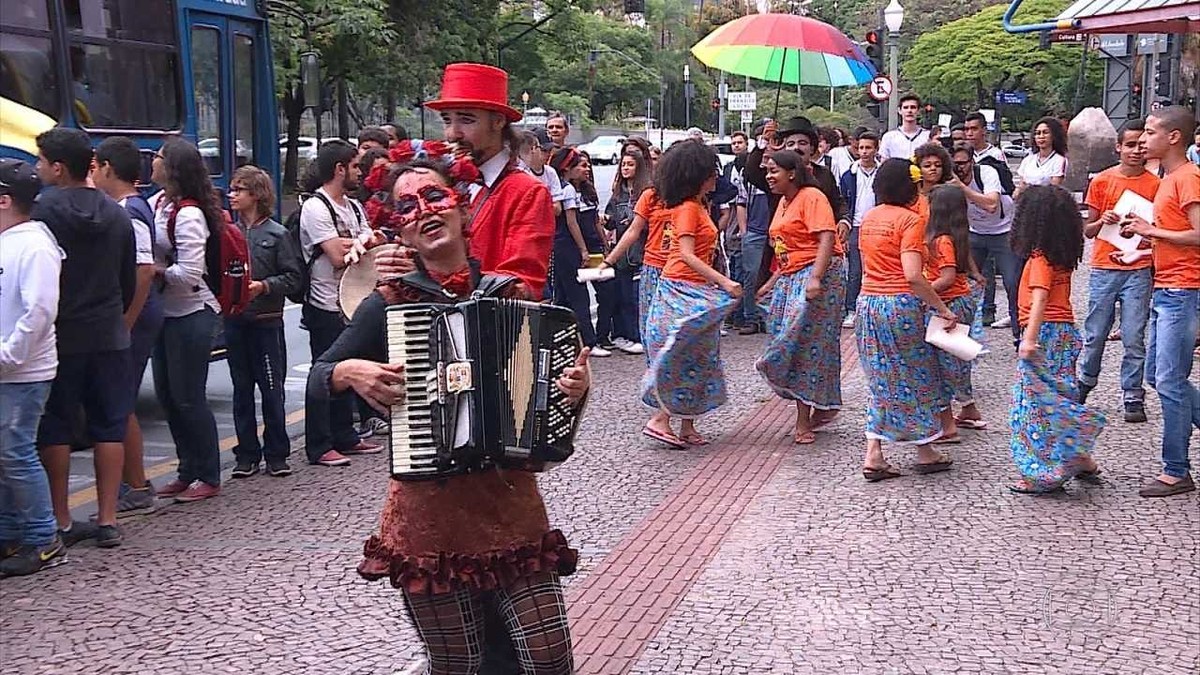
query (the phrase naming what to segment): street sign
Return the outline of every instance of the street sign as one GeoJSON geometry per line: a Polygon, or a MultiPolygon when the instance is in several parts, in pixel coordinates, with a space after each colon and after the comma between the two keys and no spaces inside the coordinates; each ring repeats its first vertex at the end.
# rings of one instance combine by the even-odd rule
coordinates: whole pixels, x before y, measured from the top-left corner
{"type": "Polygon", "coordinates": [[[754,117],[754,111],[742,111],[740,114],[740,122],[743,124],[752,124],[754,117]]]}
{"type": "Polygon", "coordinates": [[[1025,105],[1028,101],[1027,93],[1023,91],[998,90],[996,93],[996,103],[1006,105],[1025,105]]]}
{"type": "Polygon", "coordinates": [[[757,93],[753,91],[743,92],[727,91],[727,109],[731,112],[740,112],[749,111],[753,112],[757,107],[757,93]]]}
{"type": "Polygon", "coordinates": [[[882,102],[889,99],[893,91],[893,83],[889,77],[882,75],[877,75],[867,86],[867,92],[869,97],[874,100],[882,102]]]}

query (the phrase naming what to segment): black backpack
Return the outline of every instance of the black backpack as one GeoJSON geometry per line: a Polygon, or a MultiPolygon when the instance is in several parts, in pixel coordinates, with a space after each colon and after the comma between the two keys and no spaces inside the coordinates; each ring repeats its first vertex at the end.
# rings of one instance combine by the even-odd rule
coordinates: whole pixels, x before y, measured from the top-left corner
{"type": "Polygon", "coordinates": [[[1003,195],[1012,196],[1015,192],[1015,181],[1012,172],[1006,162],[990,156],[987,156],[977,160],[974,171],[976,183],[982,188],[982,183],[978,166],[987,166],[994,169],[998,174],[1002,189],[1001,191],[1003,195]]]}
{"type": "MultiPolygon", "coordinates": [[[[335,225],[339,225],[339,219],[332,203],[322,194],[317,191],[302,199],[301,206],[289,215],[285,223],[286,228],[296,250],[303,256],[304,249],[301,243],[300,230],[300,223],[303,203],[312,198],[318,198],[326,206],[335,225]]],[[[310,293],[312,267],[316,261],[323,253],[323,249],[318,246],[313,248],[312,255],[307,262],[301,269],[301,278],[300,282],[294,291],[286,296],[288,300],[296,304],[303,304],[308,300],[310,293]]],[[[363,225],[363,215],[355,205],[351,204],[360,225],[363,225]]],[[[339,235],[350,236],[349,232],[343,233],[339,227],[339,235]]]]}

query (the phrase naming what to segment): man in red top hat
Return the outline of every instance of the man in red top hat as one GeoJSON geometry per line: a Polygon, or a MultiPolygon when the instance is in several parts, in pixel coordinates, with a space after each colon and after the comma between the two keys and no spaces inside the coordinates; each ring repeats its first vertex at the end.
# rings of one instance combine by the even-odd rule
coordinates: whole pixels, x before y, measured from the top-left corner
{"type": "MultiPolygon", "coordinates": [[[[479,261],[484,273],[516,275],[521,280],[530,299],[540,299],[546,282],[556,220],[550,195],[543,183],[518,168],[516,150],[518,142],[511,124],[521,119],[521,113],[507,104],[507,72],[492,66],[470,63],[452,63],[445,67],[440,98],[426,103],[428,107],[441,113],[446,141],[469,153],[482,175],[482,184],[471,188],[470,255],[479,261]]],[[[375,261],[382,276],[406,273],[414,268],[406,251],[396,251],[375,261]]]]}
{"type": "MultiPolygon", "coordinates": [[[[479,261],[482,272],[520,277],[528,299],[540,300],[547,278],[555,226],[555,216],[549,191],[541,181],[517,167],[517,137],[511,125],[523,116],[507,104],[507,72],[491,66],[471,63],[451,63],[445,67],[440,98],[425,104],[441,113],[445,139],[470,154],[482,177],[482,184],[471,188],[469,235],[470,256],[479,261]]],[[[521,671],[494,597],[484,597],[484,617],[486,623],[482,673],[505,675],[521,671]]],[[[378,272],[384,277],[408,273],[415,268],[407,250],[398,249],[375,259],[378,272]]]]}

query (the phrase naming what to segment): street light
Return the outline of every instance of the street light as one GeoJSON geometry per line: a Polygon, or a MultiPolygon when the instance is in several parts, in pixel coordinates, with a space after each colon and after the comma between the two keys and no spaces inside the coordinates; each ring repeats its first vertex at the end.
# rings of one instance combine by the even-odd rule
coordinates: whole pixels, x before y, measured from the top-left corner
{"type": "Polygon", "coordinates": [[[690,66],[684,63],[683,70],[684,89],[685,101],[685,127],[691,127],[690,119],[691,115],[691,101],[693,93],[692,85],[690,79],[690,66]]]}
{"type": "Polygon", "coordinates": [[[889,32],[888,41],[890,66],[889,72],[893,87],[893,91],[889,99],[889,125],[896,123],[897,117],[899,94],[897,90],[898,84],[898,48],[899,36],[904,16],[904,9],[897,0],[891,0],[890,4],[883,11],[885,23],[889,32]]]}
{"type": "Polygon", "coordinates": [[[524,125],[524,118],[527,112],[527,108],[530,97],[527,91],[523,91],[521,97],[523,107],[522,110],[522,122],[524,125]]]}

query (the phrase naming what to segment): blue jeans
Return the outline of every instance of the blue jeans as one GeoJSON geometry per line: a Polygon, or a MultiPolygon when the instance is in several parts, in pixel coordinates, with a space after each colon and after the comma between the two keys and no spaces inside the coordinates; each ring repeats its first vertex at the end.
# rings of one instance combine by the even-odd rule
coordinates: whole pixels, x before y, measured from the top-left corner
{"type": "MultiPolygon", "coordinates": [[[[353,425],[355,398],[351,391],[341,395],[331,397],[329,401],[315,401],[307,397],[305,407],[305,448],[308,462],[315,465],[322,455],[331,449],[342,451],[352,449],[359,441],[353,425]]],[[[346,325],[340,312],[327,311],[306,303],[302,308],[304,323],[308,330],[312,360],[316,361],[334,343],[344,330],[346,325]]]]}
{"type": "Polygon", "coordinates": [[[153,357],[152,368],[156,394],[165,413],[179,461],[177,478],[186,484],[200,479],[211,486],[220,486],[220,464],[216,423],[206,395],[210,355],[219,317],[212,309],[204,308],[186,316],[165,319],[153,357]]]}
{"type": "Polygon", "coordinates": [[[1088,312],[1084,325],[1084,346],[1079,377],[1081,384],[1091,387],[1096,386],[1106,341],[1114,321],[1117,301],[1121,306],[1121,333],[1124,352],[1121,364],[1121,383],[1125,401],[1142,401],[1144,397],[1143,382],[1145,358],[1145,329],[1150,311],[1150,298],[1153,285],[1153,274],[1150,268],[1138,270],[1118,270],[1092,269],[1089,278],[1088,312]]]}
{"type": "Polygon", "coordinates": [[[848,235],[847,248],[847,287],[844,308],[844,313],[848,314],[855,311],[857,300],[861,291],[863,271],[861,253],[859,246],[859,227],[851,227],[848,235]]]}
{"type": "MultiPolygon", "coordinates": [[[[971,232],[969,236],[971,252],[977,267],[982,271],[986,269],[989,261],[993,260],[1001,275],[1005,288],[1011,321],[1011,330],[1015,341],[1020,335],[1017,297],[1023,263],[1011,250],[1009,233],[987,235],[971,232]]],[[[994,294],[984,296],[984,314],[994,313],[994,294]]]]}
{"type": "Polygon", "coordinates": [[[227,361],[233,386],[233,414],[238,443],[233,452],[239,462],[258,464],[264,457],[268,460],[285,460],[290,452],[290,441],[287,433],[284,408],[285,352],[282,326],[275,323],[262,323],[231,318],[225,320],[225,335],[228,352],[227,361]],[[254,393],[256,385],[261,395],[264,425],[263,442],[259,443],[254,393]]]}
{"type": "Polygon", "coordinates": [[[0,540],[7,543],[40,546],[51,543],[56,536],[57,526],[52,509],[50,489],[47,474],[40,461],[35,441],[37,430],[53,381],[31,383],[0,383],[0,540]]]}
{"type": "Polygon", "coordinates": [[[743,287],[742,310],[742,316],[745,323],[752,324],[760,321],[759,313],[755,298],[758,287],[760,271],[768,240],[767,234],[747,231],[742,241],[742,254],[741,258],[742,276],[739,281],[743,287]]]}
{"type": "Polygon", "coordinates": [[[1165,473],[1178,478],[1185,477],[1190,470],[1188,448],[1193,426],[1200,428],[1200,391],[1189,379],[1193,364],[1193,352],[1200,329],[1200,289],[1154,289],[1150,323],[1149,351],[1146,363],[1146,382],[1154,386],[1160,397],[1163,417],[1162,453],[1165,473]]]}

